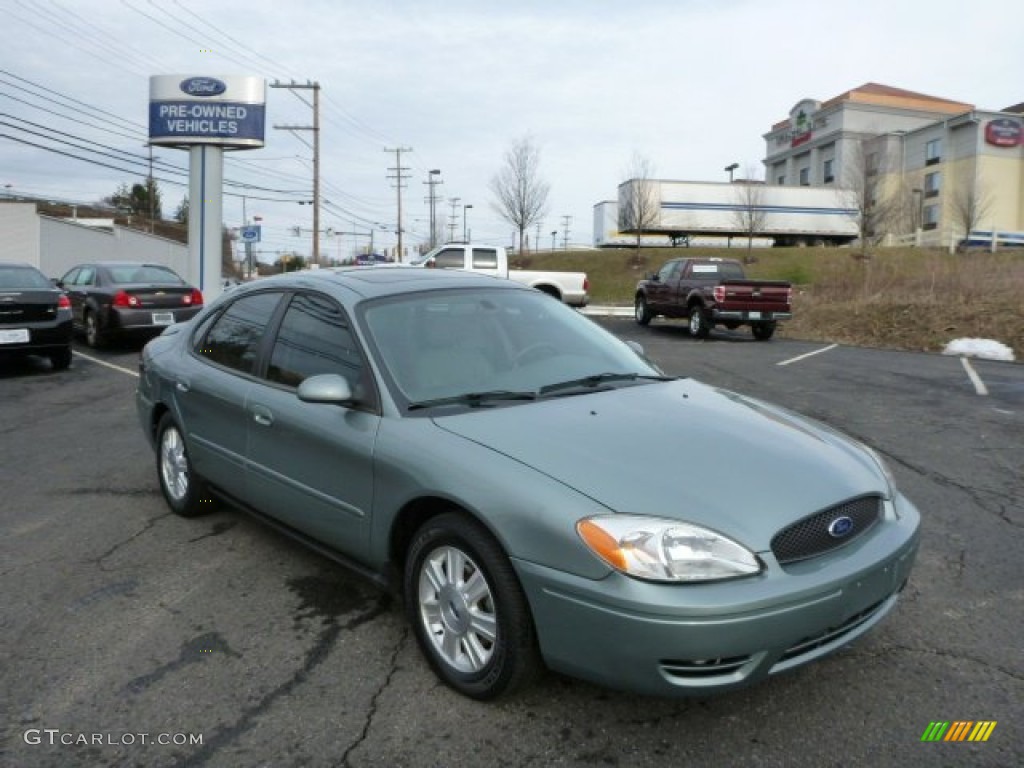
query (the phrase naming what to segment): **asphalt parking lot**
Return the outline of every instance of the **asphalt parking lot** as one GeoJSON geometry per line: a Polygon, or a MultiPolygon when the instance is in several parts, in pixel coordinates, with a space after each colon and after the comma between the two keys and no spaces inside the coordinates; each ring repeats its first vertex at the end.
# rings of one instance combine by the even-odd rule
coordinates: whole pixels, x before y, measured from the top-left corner
{"type": "MultiPolygon", "coordinates": [[[[136,422],[133,397],[138,345],[98,352],[78,348],[70,371],[53,374],[43,362],[0,363],[0,566],[3,601],[0,635],[3,723],[0,763],[5,766],[872,766],[1014,766],[1024,758],[1024,365],[842,347],[779,338],[761,344],[742,331],[717,333],[704,343],[688,339],[684,325],[660,320],[642,329],[626,318],[599,321],[623,338],[637,340],[664,371],[762,397],[810,415],[871,444],[890,461],[901,487],[923,512],[923,540],[917,566],[901,603],[877,629],[841,653],[743,692],[711,699],[663,700],[626,695],[551,674],[513,700],[484,705],[462,698],[436,682],[406,628],[399,604],[348,572],[235,511],[223,510],[191,522],[170,514],[158,492],[153,456],[136,422]],[[988,742],[924,743],[921,735],[933,721],[996,721],[988,742]]],[[[722,456],[742,482],[745,455],[722,456]]]]}

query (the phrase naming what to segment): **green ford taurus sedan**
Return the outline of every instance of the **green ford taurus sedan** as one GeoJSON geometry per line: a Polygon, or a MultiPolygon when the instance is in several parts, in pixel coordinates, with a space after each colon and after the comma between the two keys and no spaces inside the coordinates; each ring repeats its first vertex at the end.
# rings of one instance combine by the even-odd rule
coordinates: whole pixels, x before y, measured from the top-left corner
{"type": "Polygon", "coordinates": [[[919,515],[875,452],[825,426],[768,403],[687,379],[670,379],[632,347],[550,297],[508,281],[452,271],[378,267],[299,272],[258,281],[225,294],[190,321],[172,326],[143,349],[137,404],[141,425],[155,449],[158,482],[170,509],[188,518],[222,501],[246,510],[400,593],[425,658],[444,682],[467,696],[486,700],[519,688],[545,667],[612,687],[659,695],[702,695],[741,687],[833,652],[869,630],[893,608],[911,570],[919,539],[919,515]],[[742,455],[742,466],[722,459],[742,455]]]}

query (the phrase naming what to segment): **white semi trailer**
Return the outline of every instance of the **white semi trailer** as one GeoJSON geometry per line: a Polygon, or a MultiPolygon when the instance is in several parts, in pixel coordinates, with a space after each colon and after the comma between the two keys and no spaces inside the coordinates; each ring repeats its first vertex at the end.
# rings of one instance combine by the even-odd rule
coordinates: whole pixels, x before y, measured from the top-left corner
{"type": "Polygon", "coordinates": [[[618,215],[646,184],[646,196],[652,214],[641,228],[642,244],[649,238],[656,238],[678,244],[697,244],[708,237],[727,238],[746,237],[750,234],[763,244],[769,238],[775,245],[846,244],[858,236],[857,211],[838,188],[783,186],[741,182],[698,182],[651,180],[629,180],[620,185],[618,202],[605,202],[595,205],[595,246],[635,244],[636,227],[632,227],[618,215]],[[613,238],[605,225],[611,217],[617,224],[613,238]]]}

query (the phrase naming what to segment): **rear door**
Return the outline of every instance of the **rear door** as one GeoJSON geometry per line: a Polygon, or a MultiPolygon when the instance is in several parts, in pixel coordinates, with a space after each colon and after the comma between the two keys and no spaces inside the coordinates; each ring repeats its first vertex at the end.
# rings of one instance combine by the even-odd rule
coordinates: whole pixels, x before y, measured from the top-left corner
{"type": "Polygon", "coordinates": [[[245,498],[247,422],[246,401],[253,384],[265,341],[266,332],[283,296],[279,290],[244,295],[233,302],[195,336],[190,356],[172,384],[179,417],[190,447],[190,456],[196,471],[213,484],[240,498],[245,498]]]}

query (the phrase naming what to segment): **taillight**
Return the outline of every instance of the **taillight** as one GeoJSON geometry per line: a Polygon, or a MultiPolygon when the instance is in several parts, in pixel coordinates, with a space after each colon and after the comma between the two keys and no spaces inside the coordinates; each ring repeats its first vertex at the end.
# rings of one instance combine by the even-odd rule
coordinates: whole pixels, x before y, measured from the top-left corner
{"type": "Polygon", "coordinates": [[[131,295],[121,289],[114,296],[112,302],[113,306],[118,307],[140,307],[140,300],[135,296],[131,295]]]}
{"type": "Polygon", "coordinates": [[[724,303],[726,294],[725,286],[720,285],[713,288],[713,296],[716,303],[724,303]]]}
{"type": "Polygon", "coordinates": [[[183,304],[187,306],[202,306],[204,301],[202,294],[198,289],[192,289],[190,293],[183,296],[183,304]]]}
{"type": "Polygon", "coordinates": [[[58,309],[71,309],[72,307],[71,303],[68,297],[62,294],[58,300],[58,309]]]}
{"type": "Polygon", "coordinates": [[[589,291],[589,280],[587,276],[585,274],[583,282],[583,290],[585,293],[589,291]]]}

